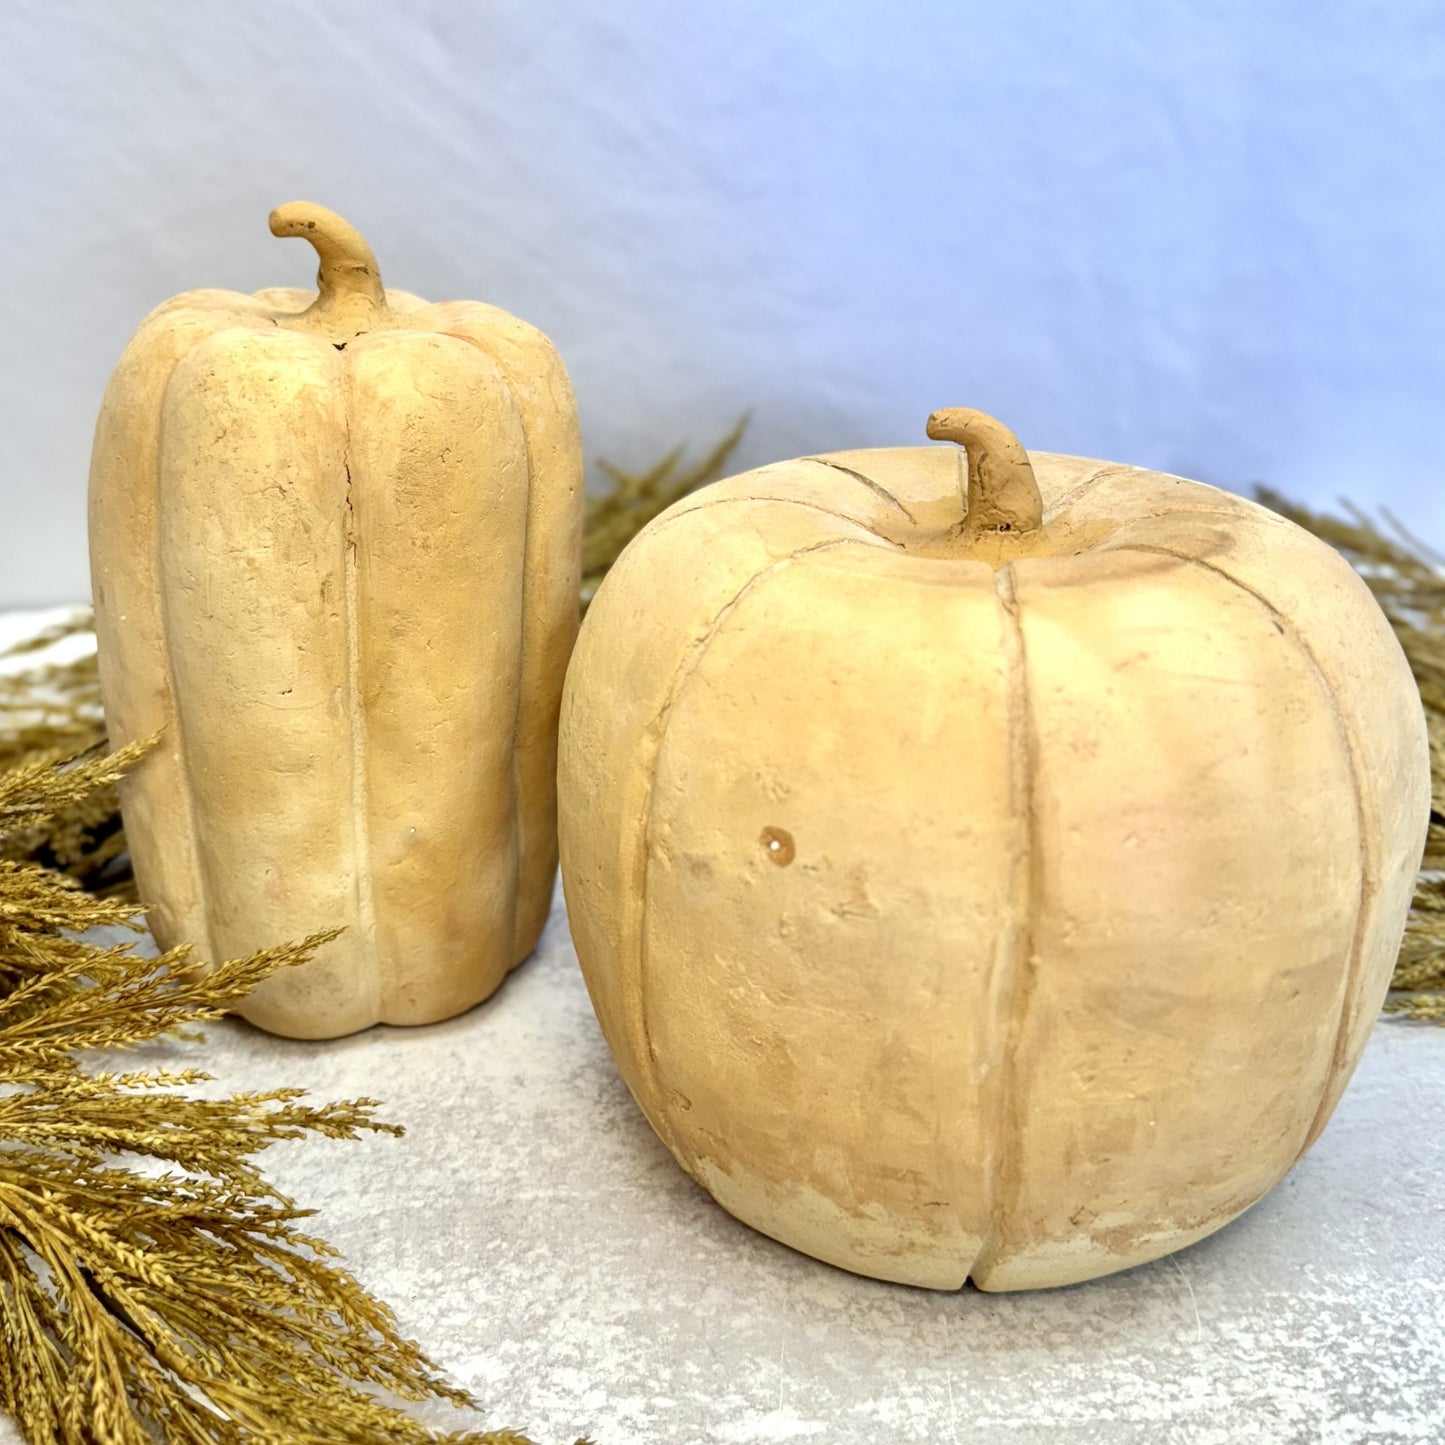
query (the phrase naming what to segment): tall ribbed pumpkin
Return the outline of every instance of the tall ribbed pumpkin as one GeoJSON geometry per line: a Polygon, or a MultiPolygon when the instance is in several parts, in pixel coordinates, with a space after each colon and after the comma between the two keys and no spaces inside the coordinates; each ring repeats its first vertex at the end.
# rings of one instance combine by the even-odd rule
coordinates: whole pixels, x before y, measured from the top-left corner
{"type": "Polygon", "coordinates": [[[484,999],[534,946],[547,916],[555,871],[555,730],[564,670],[576,634],[582,486],[574,397],[562,362],[540,331],[491,306],[384,291],[372,253],[351,225],[319,206],[292,202],[271,214],[272,233],[306,238],[321,258],[317,292],[199,290],[174,297],[147,316],[110,379],[96,430],[90,482],[91,557],[103,696],[113,745],[160,733],[160,744],[125,784],[122,807],[139,887],[158,943],[194,942],[210,959],[233,956],[340,923],[346,931],[307,965],[262,984],[241,1010],[257,1025],[292,1037],[333,1037],[379,1022],[420,1023],[451,1016],[484,999]]]}

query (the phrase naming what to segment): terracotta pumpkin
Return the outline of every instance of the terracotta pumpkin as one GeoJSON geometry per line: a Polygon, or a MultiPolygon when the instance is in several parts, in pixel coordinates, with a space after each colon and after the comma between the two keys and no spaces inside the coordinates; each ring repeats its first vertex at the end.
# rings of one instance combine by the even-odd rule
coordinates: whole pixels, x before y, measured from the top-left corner
{"type": "Polygon", "coordinates": [[[562,864],[571,928],[604,1035],[644,1113],[682,1165],[739,1219],[822,1260],[892,1281],[998,1290],[1069,1284],[1149,1260],[1207,1235],[1262,1197],[1319,1135],[1359,1057],[1391,973],[1424,840],[1430,781],[1422,709],[1399,646],[1365,586],[1330,548],[1264,508],[1202,484],[1125,466],[1025,451],[1002,425],[973,411],[937,413],[928,432],[956,446],[847,452],[771,465],[696,492],[651,525],[629,548],[591,606],[568,677],[560,746],[562,864]]]}
{"type": "Polygon", "coordinates": [[[541,332],[493,307],[384,291],[370,249],[343,219],[317,206],[294,202],[271,214],[273,234],[306,238],[320,255],[319,291],[190,291],[163,304],[144,321],[109,381],[94,440],[90,501],[93,586],[105,707],[114,744],[161,732],[161,744],[124,786],[123,811],[140,890],[160,944],[192,941],[209,958],[232,956],[341,923],[347,931],[307,966],[267,980],[242,1011],[262,1027],[292,1036],[337,1036],[376,1022],[419,1023],[450,1016],[484,999],[532,948],[547,916],[555,871],[555,730],[564,669],[576,633],[582,466],[575,405],[564,366],[541,332]]]}

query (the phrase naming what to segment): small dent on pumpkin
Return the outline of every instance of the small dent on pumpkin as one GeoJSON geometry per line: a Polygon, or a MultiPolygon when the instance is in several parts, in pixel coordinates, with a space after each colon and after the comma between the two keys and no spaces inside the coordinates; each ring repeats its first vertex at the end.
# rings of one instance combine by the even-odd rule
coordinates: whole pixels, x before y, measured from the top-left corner
{"type": "Polygon", "coordinates": [[[793,837],[787,830],[770,825],[762,830],[759,839],[770,862],[779,867],[786,867],[792,863],[796,856],[796,847],[793,837]]]}

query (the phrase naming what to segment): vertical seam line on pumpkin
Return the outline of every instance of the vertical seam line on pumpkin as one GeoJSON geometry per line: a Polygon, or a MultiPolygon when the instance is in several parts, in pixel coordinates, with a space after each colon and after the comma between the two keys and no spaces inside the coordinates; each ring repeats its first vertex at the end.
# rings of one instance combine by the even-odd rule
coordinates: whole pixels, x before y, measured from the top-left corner
{"type": "Polygon", "coordinates": [[[823,455],[816,455],[803,458],[801,460],[828,467],[860,483],[876,496],[899,511],[912,523],[916,525],[917,521],[916,517],[904,503],[880,484],[859,471],[846,466],[823,455]]]}
{"type": "MultiPolygon", "coordinates": [[[[663,528],[669,527],[697,513],[713,508],[741,503],[795,506],[819,513],[867,531],[870,525],[862,519],[839,512],[803,498],[751,493],[712,498],[688,506],[683,510],[665,512],[648,524],[649,536],[663,528]]],[[[892,548],[896,551],[903,550],[900,545],[879,534],[870,532],[868,542],[892,548]]],[[[692,501],[690,496],[681,500],[692,501]]]]}
{"type": "Polygon", "coordinates": [[[1075,502],[1083,497],[1112,473],[1124,470],[1118,463],[1104,463],[1088,476],[1053,501],[1044,512],[1042,520],[1048,522],[1053,520],[1075,502]]]}
{"type": "Polygon", "coordinates": [[[995,1038],[988,1076],[994,1082],[985,1127],[994,1141],[986,1190],[989,1214],[989,1228],[965,1276],[976,1281],[991,1271],[1001,1247],[1004,1224],[1019,1195],[1023,1113],[1018,1056],[1035,983],[1034,920],[1039,906],[1040,870],[1036,793],[1037,751],[1027,671],[1027,658],[1014,566],[1010,563],[995,571],[994,586],[1004,630],[1003,654],[1011,813],[1020,820],[1016,828],[1017,841],[1010,862],[1008,916],[994,972],[990,1013],[995,1038]]]}
{"type": "Polygon", "coordinates": [[[647,894],[656,787],[656,776],[673,710],[709,647],[742,601],[755,588],[804,557],[846,545],[885,545],[864,537],[842,537],[817,543],[773,560],[749,576],[727,602],[712,616],[673,672],[668,692],[644,736],[656,739],[649,755],[638,770],[646,782],[638,814],[641,821],[631,870],[635,883],[625,897],[635,900],[629,924],[622,929],[622,937],[631,940],[636,962],[631,974],[636,981],[636,1033],[641,1046],[641,1060],[654,1101],[655,1127],[675,1154],[680,1150],[665,1106],[660,1078],[656,1069],[648,1020],[646,982],[647,960],[646,934],[647,894]]]}
{"type": "Polygon", "coordinates": [[[358,556],[358,534],[351,460],[351,423],[354,377],[351,360],[341,355],[343,394],[343,429],[342,452],[344,508],[342,550],[348,732],[351,830],[354,860],[358,945],[372,979],[372,1022],[384,1020],[385,993],[376,938],[375,904],[371,866],[366,768],[366,724],[361,682],[360,599],[358,556]]]}
{"type": "Polygon", "coordinates": [[[1359,848],[1360,888],[1338,1020],[1320,1098],[1302,1144],[1289,1167],[1293,1167],[1316,1140],[1328,1117],[1330,1092],[1344,1068],[1349,1032],[1356,1013],[1355,1002],[1363,968],[1364,945],[1371,915],[1381,887],[1380,861],[1371,823],[1378,824],[1378,808],[1366,809],[1368,782],[1355,729],[1341,707],[1330,678],[1299,629],[1268,598],[1247,583],[1206,560],[1160,546],[1145,544],[1124,544],[1118,549],[1164,555],[1213,573],[1254,599],[1279,627],[1312,672],[1334,721],[1351,775],[1359,848]]]}
{"type": "Polygon", "coordinates": [[[436,334],[465,343],[482,356],[495,370],[517,414],[523,435],[523,453],[526,459],[527,485],[526,503],[523,511],[522,564],[519,586],[521,591],[516,680],[516,699],[510,745],[511,827],[513,850],[513,877],[509,895],[512,921],[508,939],[507,972],[514,970],[528,955],[519,952],[519,925],[526,829],[523,815],[520,754],[520,731],[529,655],[527,622],[531,614],[529,589],[534,573],[527,555],[527,547],[533,535],[532,508],[535,498],[532,441],[522,409],[516,398],[513,375],[509,366],[475,336],[467,332],[448,330],[436,334]]]}
{"type": "Polygon", "coordinates": [[[174,377],[184,356],[183,352],[175,361],[161,393],[162,421],[156,440],[153,498],[154,510],[151,536],[154,548],[153,569],[165,674],[164,678],[169,712],[168,727],[174,730],[174,744],[182,804],[190,850],[200,937],[192,941],[202,945],[206,951],[205,964],[212,968],[219,966],[208,898],[209,890],[195,806],[192,763],[176,680],[166,582],[167,570],[164,565],[161,533],[163,525],[161,444],[164,434],[164,411],[174,377]]]}
{"type": "Polygon", "coordinates": [[[508,891],[511,921],[506,962],[508,971],[516,967],[525,955],[519,956],[519,927],[525,835],[522,802],[520,736],[524,697],[527,685],[529,656],[528,618],[532,615],[530,589],[535,574],[528,557],[527,548],[533,534],[531,523],[534,496],[531,442],[525,418],[516,399],[511,372],[479,343],[472,341],[475,348],[490,361],[497,373],[505,394],[517,417],[522,436],[522,450],[526,473],[526,492],[522,518],[521,565],[518,587],[520,594],[516,658],[516,697],[509,743],[510,764],[509,769],[511,834],[513,854],[511,886],[508,891]]]}
{"type": "Polygon", "coordinates": [[[526,695],[531,657],[528,621],[532,614],[531,584],[541,569],[533,569],[527,549],[533,539],[532,510],[536,499],[531,440],[526,420],[516,399],[510,373],[493,360],[506,393],[514,408],[522,434],[526,479],[526,493],[522,520],[521,565],[516,678],[516,699],[510,739],[510,773],[513,861],[510,895],[511,921],[508,971],[516,967],[526,955],[519,952],[521,941],[519,929],[527,830],[523,810],[520,746],[524,699],[526,695]]]}

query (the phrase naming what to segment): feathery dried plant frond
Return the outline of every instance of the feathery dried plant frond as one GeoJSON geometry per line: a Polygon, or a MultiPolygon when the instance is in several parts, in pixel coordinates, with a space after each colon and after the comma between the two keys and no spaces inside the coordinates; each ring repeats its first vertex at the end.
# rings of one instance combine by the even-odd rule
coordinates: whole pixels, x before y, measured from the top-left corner
{"type": "Polygon", "coordinates": [[[1422,867],[1385,1011],[1422,1021],[1445,1024],[1445,844],[1445,559],[1413,537],[1400,520],[1383,510],[1380,525],[1352,503],[1342,502],[1343,517],[1319,513],[1292,502],[1266,487],[1256,493],[1263,503],[1318,536],[1342,553],[1370,588],[1394,630],[1420,690],[1427,726],[1432,776],[1432,805],[1422,867]]]}
{"type": "Polygon", "coordinates": [[[1445,1024],[1445,876],[1437,874],[1423,876],[1418,882],[1401,951],[1392,981],[1392,993],[1385,1006],[1386,1011],[1421,1021],[1445,1024]]]}
{"type": "Polygon", "coordinates": [[[93,615],[84,610],[0,652],[0,785],[11,778],[15,797],[28,797],[34,815],[28,827],[16,827],[0,810],[0,830],[8,835],[0,844],[0,857],[36,859],[79,878],[92,890],[105,890],[133,899],[116,787],[120,773],[135,757],[123,757],[103,782],[83,768],[58,775],[49,765],[79,755],[99,753],[106,741],[95,650],[63,662],[47,661],[46,654],[60,643],[93,638],[93,615]]]}
{"type": "Polygon", "coordinates": [[[745,413],[708,453],[689,466],[682,466],[684,447],[679,445],[643,473],[630,474],[603,460],[598,467],[614,484],[610,492],[585,498],[581,599],[584,612],[606,574],[628,544],[646,524],[687,493],[720,477],[743,436],[751,416],[745,413]]]}
{"type": "MultiPolygon", "coordinates": [[[[86,893],[75,880],[34,861],[0,858],[0,1407],[12,1415],[32,1445],[153,1445],[158,1439],[188,1445],[526,1445],[512,1432],[438,1434],[383,1399],[472,1401],[445,1381],[418,1345],[402,1336],[394,1316],[339,1265],[334,1250],[301,1229],[309,1215],[264,1179],[255,1157],[274,1140],[402,1132],[375,1118],[373,1099],[311,1105],[293,1088],[200,1098],[191,1087],[211,1078],[197,1068],[97,1070],[95,1051],[124,1049],[216,1019],[263,978],[306,960],[333,932],[207,969],[192,962],[185,948],[146,958],[129,943],[102,946],[78,935],[98,926],[140,928],[131,905],[86,893]]],[[[115,780],[147,744],[107,757],[22,763],[0,776],[0,843],[29,833],[115,780]]]]}
{"type": "Polygon", "coordinates": [[[60,644],[73,639],[88,640],[93,636],[93,617],[88,609],[78,609],[70,618],[45,628],[0,650],[0,770],[40,752],[79,753],[105,742],[105,734],[94,649],[66,662],[48,661],[44,655],[60,644]]]}

